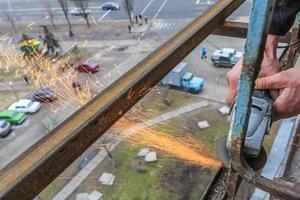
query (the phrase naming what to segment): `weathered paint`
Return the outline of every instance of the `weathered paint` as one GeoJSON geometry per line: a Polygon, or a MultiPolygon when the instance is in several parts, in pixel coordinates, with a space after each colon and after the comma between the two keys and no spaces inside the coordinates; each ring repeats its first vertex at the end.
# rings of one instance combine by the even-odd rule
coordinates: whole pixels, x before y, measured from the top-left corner
{"type": "Polygon", "coordinates": [[[229,133],[230,149],[230,155],[231,159],[230,164],[230,169],[227,192],[230,199],[234,199],[239,183],[238,176],[240,176],[247,181],[259,187],[264,190],[281,197],[292,199],[300,199],[299,193],[296,187],[288,187],[287,183],[283,183],[280,185],[259,175],[251,168],[250,168],[246,162],[241,149],[244,142],[245,135],[247,130],[250,112],[251,98],[254,87],[254,83],[258,73],[260,71],[266,38],[272,17],[275,0],[254,0],[248,31],[248,36],[245,48],[245,54],[243,62],[243,67],[238,86],[237,98],[235,104],[233,118],[229,133]]]}

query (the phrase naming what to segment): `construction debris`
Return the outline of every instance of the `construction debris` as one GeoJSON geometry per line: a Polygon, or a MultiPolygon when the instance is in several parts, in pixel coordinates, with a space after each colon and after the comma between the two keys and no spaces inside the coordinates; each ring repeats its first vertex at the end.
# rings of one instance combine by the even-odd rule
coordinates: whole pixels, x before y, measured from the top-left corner
{"type": "Polygon", "coordinates": [[[145,161],[148,162],[156,162],[157,160],[157,155],[155,151],[150,151],[145,157],[145,161]]]}
{"type": "Polygon", "coordinates": [[[116,177],[112,174],[104,172],[100,177],[99,180],[101,183],[101,184],[110,186],[113,185],[115,178],[116,177]]]}
{"type": "Polygon", "coordinates": [[[96,190],[93,191],[93,192],[88,195],[88,200],[103,200],[103,194],[99,192],[96,190]]]}
{"type": "Polygon", "coordinates": [[[140,150],[138,154],[139,157],[143,157],[147,155],[150,151],[150,149],[148,148],[144,148],[140,150]]]}
{"type": "Polygon", "coordinates": [[[202,129],[209,128],[210,127],[209,123],[205,120],[206,121],[202,121],[197,123],[199,128],[202,129]]]}
{"type": "Polygon", "coordinates": [[[224,106],[220,108],[219,109],[218,111],[223,115],[229,115],[230,109],[226,106],[224,106]]]}
{"type": "Polygon", "coordinates": [[[76,200],[88,200],[88,198],[89,194],[87,193],[78,193],[76,196],[76,200]]]}

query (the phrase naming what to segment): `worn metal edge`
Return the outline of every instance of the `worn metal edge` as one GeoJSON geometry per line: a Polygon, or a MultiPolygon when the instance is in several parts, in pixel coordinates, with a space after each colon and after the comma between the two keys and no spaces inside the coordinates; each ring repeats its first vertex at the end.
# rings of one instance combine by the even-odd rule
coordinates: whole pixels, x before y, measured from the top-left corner
{"type": "Polygon", "coordinates": [[[0,180],[0,199],[32,199],[40,192],[77,158],[122,116],[162,78],[177,64],[197,46],[218,25],[230,14],[244,2],[244,0],[224,0],[218,2],[213,8],[199,17],[137,65],[113,84],[98,95],[86,105],[76,112],[48,135],[41,140],[13,162],[13,164],[1,171],[0,180]]]}

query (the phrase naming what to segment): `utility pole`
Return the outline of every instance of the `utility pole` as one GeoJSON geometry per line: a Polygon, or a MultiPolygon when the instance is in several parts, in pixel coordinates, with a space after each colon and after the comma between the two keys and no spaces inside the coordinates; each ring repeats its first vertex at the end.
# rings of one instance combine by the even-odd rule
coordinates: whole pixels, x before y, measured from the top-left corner
{"type": "Polygon", "coordinates": [[[128,15],[129,19],[131,25],[133,25],[133,13],[132,13],[134,5],[134,0],[122,0],[123,6],[128,15]]]}
{"type": "Polygon", "coordinates": [[[6,0],[9,10],[11,16],[13,21],[16,21],[16,18],[14,14],[12,5],[10,1],[11,0],[6,0]]]}
{"type": "Polygon", "coordinates": [[[19,98],[15,89],[13,85],[13,82],[9,82],[9,87],[10,85],[11,89],[15,96],[17,101],[19,100],[19,98]]]}

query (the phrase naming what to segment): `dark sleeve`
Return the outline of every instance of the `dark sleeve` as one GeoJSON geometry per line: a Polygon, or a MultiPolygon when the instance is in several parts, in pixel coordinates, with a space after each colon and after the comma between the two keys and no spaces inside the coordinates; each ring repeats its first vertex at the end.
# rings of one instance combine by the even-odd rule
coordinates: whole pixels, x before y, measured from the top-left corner
{"type": "Polygon", "coordinates": [[[290,30],[294,23],[295,18],[297,14],[300,10],[300,0],[277,0],[277,3],[274,10],[274,13],[269,33],[275,35],[284,35],[290,30]]]}

